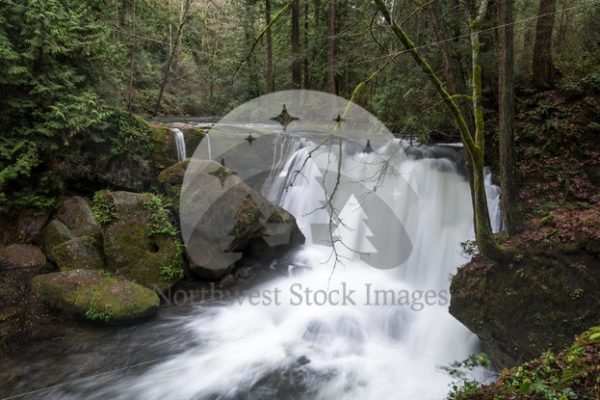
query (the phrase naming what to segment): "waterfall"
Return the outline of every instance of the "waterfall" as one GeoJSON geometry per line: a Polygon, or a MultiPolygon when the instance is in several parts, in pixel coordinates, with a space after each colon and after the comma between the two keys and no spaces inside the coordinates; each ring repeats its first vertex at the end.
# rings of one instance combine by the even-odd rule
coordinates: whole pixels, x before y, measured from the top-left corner
{"type": "MultiPolygon", "coordinates": [[[[451,154],[459,158],[460,148],[425,147],[402,158],[388,158],[388,166],[398,173],[378,175],[373,179],[378,157],[395,153],[406,144],[396,140],[367,154],[350,147],[316,149],[310,139],[294,140],[292,144],[276,144],[281,153],[262,192],[293,214],[308,242],[279,262],[287,265],[292,274],[261,284],[256,290],[259,305],[249,295],[222,306],[197,306],[195,314],[186,317],[186,329],[198,338],[181,353],[150,368],[137,376],[128,376],[86,391],[86,398],[157,399],[444,399],[454,378],[438,368],[457,360],[463,360],[478,350],[478,339],[448,313],[450,276],[468,259],[461,252],[460,243],[473,238],[472,210],[469,187],[458,160],[431,154],[451,154]],[[393,202],[377,204],[367,213],[357,211],[371,200],[343,187],[335,191],[341,218],[347,222],[335,228],[335,235],[343,238],[343,247],[318,240],[319,226],[327,225],[329,215],[323,207],[324,192],[333,193],[317,160],[331,161],[332,154],[344,154],[340,169],[354,181],[361,180],[381,198],[392,198],[393,202]],[[373,268],[378,256],[398,259],[397,268],[373,268]],[[391,223],[386,207],[401,219],[400,227],[391,223]],[[331,256],[334,249],[344,257],[340,264],[331,256]],[[401,245],[405,238],[411,246],[401,245]],[[279,293],[279,305],[274,301],[279,293]],[[310,153],[311,161],[304,163],[310,153]],[[364,253],[372,253],[372,260],[364,253]]],[[[499,229],[498,190],[487,176],[486,185],[494,229],[499,229]]]]}
{"type": "Polygon", "coordinates": [[[171,129],[174,135],[177,153],[177,155],[178,161],[182,161],[186,159],[187,157],[185,138],[183,133],[180,129],[176,128],[171,129]]]}
{"type": "Polygon", "coordinates": [[[205,135],[206,140],[207,144],[207,158],[208,160],[212,160],[212,149],[210,136],[208,132],[205,135]]]}

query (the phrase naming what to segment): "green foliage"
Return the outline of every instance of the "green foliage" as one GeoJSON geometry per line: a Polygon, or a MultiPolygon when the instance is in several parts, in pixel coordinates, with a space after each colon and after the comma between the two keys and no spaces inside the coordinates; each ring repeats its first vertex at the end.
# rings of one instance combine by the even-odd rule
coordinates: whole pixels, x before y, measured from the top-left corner
{"type": "Polygon", "coordinates": [[[110,278],[112,277],[112,273],[107,269],[106,270],[105,268],[100,271],[101,276],[105,278],[110,278]]]}
{"type": "Polygon", "coordinates": [[[161,277],[165,280],[169,282],[176,282],[184,277],[184,271],[182,266],[182,262],[184,254],[184,245],[177,239],[175,245],[176,245],[177,251],[172,261],[169,265],[161,266],[160,271],[161,277]]]}
{"type": "Polygon", "coordinates": [[[110,39],[108,27],[101,18],[105,5],[100,1],[90,3],[73,0],[29,0],[13,4],[3,4],[0,10],[0,67],[3,72],[0,77],[0,125],[2,132],[0,139],[0,211],[13,207],[47,207],[53,203],[53,196],[63,188],[64,182],[55,170],[61,167],[63,154],[69,151],[69,145],[72,139],[104,121],[107,115],[96,87],[101,82],[105,85],[113,80],[119,50],[110,39]]]}
{"type": "Polygon", "coordinates": [[[109,322],[112,318],[112,313],[109,311],[100,311],[94,308],[95,307],[91,307],[86,310],[86,311],[84,315],[87,320],[94,321],[98,321],[109,322]]]}
{"type": "Polygon", "coordinates": [[[107,225],[112,221],[119,217],[107,191],[100,191],[95,193],[93,198],[92,205],[92,211],[95,218],[101,226],[107,225]]]}
{"type": "MultiPolygon", "coordinates": [[[[178,237],[178,232],[170,220],[170,216],[169,205],[159,196],[151,194],[149,198],[144,204],[146,209],[150,211],[150,227],[146,233],[150,237],[165,236],[174,237],[178,237]]],[[[175,239],[176,252],[169,264],[160,267],[160,274],[163,280],[170,282],[175,282],[184,277],[184,272],[182,263],[184,254],[184,247],[179,239],[175,239]]]]}
{"type": "Polygon", "coordinates": [[[150,227],[147,233],[148,236],[176,236],[178,232],[171,222],[170,219],[170,214],[168,209],[164,203],[161,197],[152,194],[149,199],[144,205],[150,212],[150,227]]]}
{"type": "Polygon", "coordinates": [[[600,362],[598,350],[600,346],[600,327],[594,327],[584,333],[567,349],[558,355],[551,352],[547,352],[537,359],[512,369],[503,372],[497,381],[489,385],[479,386],[475,384],[462,387],[454,387],[448,398],[456,400],[513,399],[567,400],[585,398],[597,398],[600,388],[600,379],[597,374],[597,369],[600,362]]]}
{"type": "Polygon", "coordinates": [[[145,157],[149,157],[153,150],[153,142],[151,141],[150,128],[147,122],[142,119],[122,110],[114,109],[107,119],[107,128],[103,136],[108,137],[111,146],[110,147],[111,157],[117,157],[126,154],[128,155],[135,154],[145,157]]]}
{"type": "Polygon", "coordinates": [[[488,356],[484,353],[480,353],[471,356],[465,360],[461,361],[457,361],[447,366],[440,367],[440,369],[446,372],[456,380],[451,385],[451,391],[448,396],[448,399],[455,400],[461,399],[463,394],[468,394],[469,396],[479,394],[479,383],[471,378],[469,373],[478,367],[487,368],[491,367],[491,362],[488,356]]]}

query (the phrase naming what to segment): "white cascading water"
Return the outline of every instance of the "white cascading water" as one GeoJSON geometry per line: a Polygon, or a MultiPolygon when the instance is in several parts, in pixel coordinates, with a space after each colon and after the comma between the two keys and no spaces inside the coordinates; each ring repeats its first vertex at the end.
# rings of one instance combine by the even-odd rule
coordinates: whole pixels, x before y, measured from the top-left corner
{"type": "MultiPolygon", "coordinates": [[[[259,289],[263,295],[281,289],[280,305],[253,305],[245,298],[221,307],[198,306],[196,315],[189,316],[188,327],[203,344],[190,344],[189,350],[151,368],[139,376],[112,383],[87,398],[161,399],[442,399],[446,397],[452,378],[438,367],[466,358],[477,351],[478,342],[475,336],[448,313],[450,277],[466,259],[461,252],[460,243],[473,237],[472,213],[469,187],[453,162],[444,158],[401,158],[394,167],[402,176],[388,176],[378,183],[377,191],[395,192],[397,214],[407,216],[403,222],[413,241],[411,254],[399,268],[381,270],[366,265],[355,252],[338,249],[345,259],[334,267],[331,246],[312,243],[310,226],[327,218],[323,211],[314,211],[322,205],[323,187],[318,183],[321,172],[311,161],[305,165],[303,174],[290,185],[308,153],[309,139],[288,147],[292,153],[282,156],[283,162],[264,188],[264,193],[294,214],[308,242],[288,260],[292,274],[263,284],[259,289]],[[352,299],[356,304],[336,305],[337,297],[327,304],[307,304],[324,299],[299,296],[307,288],[314,292],[331,293],[335,290],[356,290],[352,299]],[[411,306],[375,305],[374,290],[387,290],[412,296],[411,306]],[[437,304],[420,307],[415,292],[435,290],[437,304]],[[418,197],[404,195],[409,189],[418,197]]],[[[345,220],[349,228],[343,234],[344,247],[364,251],[371,249],[369,224],[362,214],[345,220]]],[[[402,143],[396,142],[371,154],[345,153],[342,170],[356,179],[363,178],[372,166],[368,161],[402,143]]],[[[492,220],[497,230],[499,190],[487,180],[492,220]]],[[[386,252],[397,247],[397,237],[389,234],[386,252]]],[[[328,149],[313,154],[313,158],[327,155],[328,149]]],[[[350,195],[348,203],[358,201],[350,195]]]]}
{"type": "Polygon", "coordinates": [[[175,140],[178,161],[182,161],[186,159],[187,157],[185,138],[183,133],[180,129],[176,128],[172,128],[171,130],[172,130],[175,140]]]}

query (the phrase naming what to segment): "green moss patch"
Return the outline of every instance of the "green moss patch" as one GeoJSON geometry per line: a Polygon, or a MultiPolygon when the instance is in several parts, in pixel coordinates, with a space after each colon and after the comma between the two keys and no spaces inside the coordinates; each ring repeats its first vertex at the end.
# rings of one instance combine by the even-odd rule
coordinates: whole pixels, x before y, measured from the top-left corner
{"type": "Polygon", "coordinates": [[[159,298],[152,290],[120,278],[108,277],[100,271],[86,270],[79,269],[71,271],[47,274],[36,276],[32,281],[32,287],[46,302],[66,312],[76,314],[85,318],[97,321],[118,323],[146,317],[155,312],[159,304],[159,298]]]}

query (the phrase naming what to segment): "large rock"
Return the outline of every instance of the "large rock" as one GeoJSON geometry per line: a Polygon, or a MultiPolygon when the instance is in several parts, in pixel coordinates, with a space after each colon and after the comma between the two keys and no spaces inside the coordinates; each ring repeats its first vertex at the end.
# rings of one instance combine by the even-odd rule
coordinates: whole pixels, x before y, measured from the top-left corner
{"type": "Polygon", "coordinates": [[[568,344],[574,335],[600,322],[600,263],[596,255],[581,251],[565,251],[557,247],[543,249],[532,247],[509,262],[495,263],[479,256],[458,271],[452,280],[450,313],[481,338],[483,352],[488,353],[497,367],[509,367],[538,356],[548,350],[559,351],[568,344]]]}
{"type": "Polygon", "coordinates": [[[161,290],[165,290],[176,281],[182,277],[182,252],[179,242],[173,234],[156,232],[160,230],[174,230],[169,221],[157,220],[157,210],[153,209],[152,202],[155,197],[149,194],[141,194],[126,192],[105,192],[104,200],[110,202],[110,206],[114,211],[115,217],[103,227],[104,239],[104,250],[108,269],[144,286],[161,290]]]}
{"type": "Polygon", "coordinates": [[[201,277],[215,279],[224,276],[245,254],[261,257],[272,257],[296,245],[304,243],[304,237],[297,226],[293,216],[281,208],[271,203],[230,171],[214,161],[192,160],[189,165],[181,196],[181,225],[191,269],[201,277]]]}
{"type": "Polygon", "coordinates": [[[167,168],[166,168],[159,174],[158,179],[161,184],[166,185],[181,185],[183,182],[186,170],[189,164],[189,160],[185,160],[174,164],[167,168]]]}
{"type": "Polygon", "coordinates": [[[35,241],[43,250],[46,255],[51,261],[55,261],[52,256],[52,251],[55,246],[66,242],[75,238],[75,237],[65,224],[57,220],[53,220],[45,226],[35,241]]]}
{"type": "Polygon", "coordinates": [[[37,247],[30,245],[15,244],[0,249],[0,269],[36,269],[43,268],[46,264],[46,258],[41,250],[37,247]]]}
{"type": "Polygon", "coordinates": [[[86,270],[72,270],[74,271],[61,272],[39,275],[33,278],[32,285],[34,291],[50,304],[66,312],[76,314],[92,320],[115,323],[131,321],[152,315],[156,311],[160,301],[155,292],[147,288],[120,278],[104,276],[100,271],[86,270]]]}
{"type": "Polygon", "coordinates": [[[161,171],[158,178],[160,185],[161,191],[173,206],[175,211],[179,213],[181,187],[183,182],[186,170],[189,164],[189,160],[184,160],[186,161],[179,162],[161,171]]]}
{"type": "Polygon", "coordinates": [[[96,239],[100,239],[101,235],[100,227],[94,216],[90,205],[87,199],[79,196],[61,197],[58,211],[56,215],[57,219],[64,223],[75,237],[89,236],[96,239]]]}
{"type": "Polygon", "coordinates": [[[110,186],[122,189],[136,191],[143,191],[149,189],[155,179],[155,171],[149,160],[145,159],[138,155],[123,155],[109,161],[103,173],[100,174],[103,181],[110,186]]]}
{"type": "Polygon", "coordinates": [[[49,217],[49,213],[45,211],[38,211],[30,209],[25,209],[17,214],[11,212],[7,215],[0,215],[0,245],[7,245],[13,243],[24,243],[29,244],[39,233],[46,223],[49,217]]]}
{"type": "Polygon", "coordinates": [[[104,260],[98,248],[97,242],[94,238],[87,236],[73,239],[53,247],[52,252],[52,257],[62,272],[65,271],[79,269],[102,269],[104,266],[104,260]]]}

